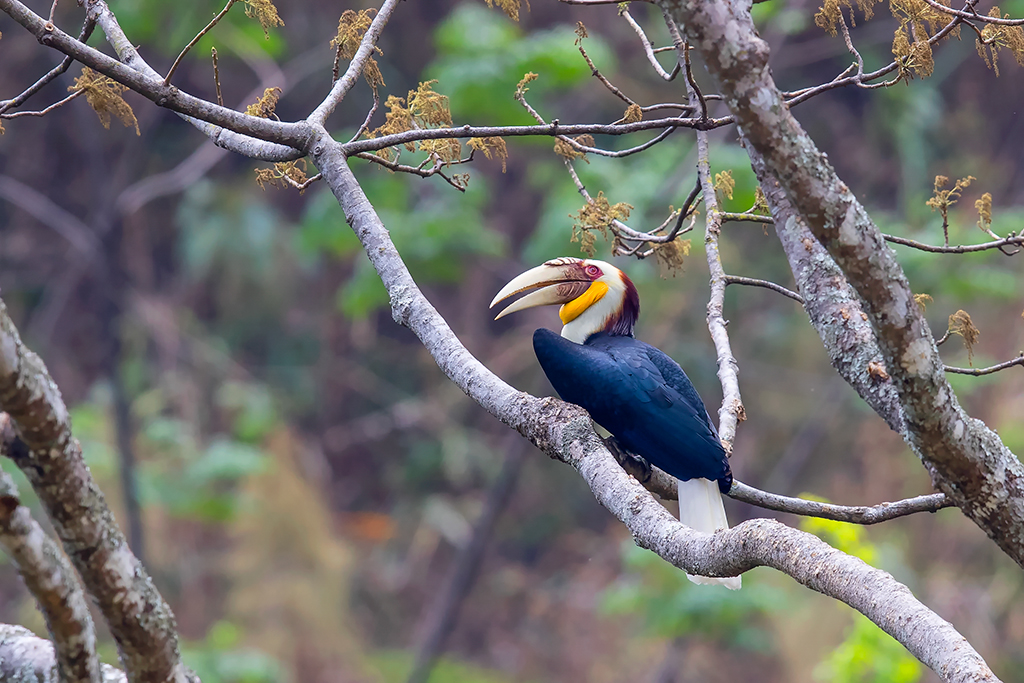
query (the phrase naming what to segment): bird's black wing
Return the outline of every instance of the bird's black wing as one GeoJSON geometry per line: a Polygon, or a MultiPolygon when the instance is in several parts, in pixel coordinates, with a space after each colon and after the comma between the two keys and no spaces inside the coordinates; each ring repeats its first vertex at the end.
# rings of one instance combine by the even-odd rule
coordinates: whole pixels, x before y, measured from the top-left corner
{"type": "Polygon", "coordinates": [[[718,433],[702,400],[695,388],[679,364],[659,349],[639,341],[648,348],[648,355],[653,364],[658,368],[667,383],[675,389],[686,400],[695,406],[700,406],[700,412],[708,428],[718,439],[718,433]]]}
{"type": "MultiPolygon", "coordinates": [[[[542,329],[535,332],[534,347],[541,365],[555,389],[563,399],[584,407],[598,423],[614,435],[624,447],[679,479],[704,478],[732,482],[725,453],[696,391],[682,384],[679,377],[670,370],[671,380],[658,367],[668,356],[654,362],[652,354],[656,349],[630,337],[594,335],[583,346],[567,340],[548,330],[542,329]]],[[[686,385],[685,374],[675,366],[686,385]]]]}

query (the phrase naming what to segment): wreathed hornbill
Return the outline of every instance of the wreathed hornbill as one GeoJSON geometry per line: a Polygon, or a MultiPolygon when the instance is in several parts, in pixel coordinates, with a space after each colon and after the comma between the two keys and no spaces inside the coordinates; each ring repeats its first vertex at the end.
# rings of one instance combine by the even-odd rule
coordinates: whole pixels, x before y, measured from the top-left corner
{"type": "MultiPolygon", "coordinates": [[[[702,400],[680,366],[662,351],[633,337],[639,313],[639,297],[635,286],[623,272],[604,261],[564,257],[551,260],[516,277],[497,293],[491,307],[515,295],[536,289],[503,309],[496,319],[514,312],[541,305],[562,304],[559,313],[563,326],[560,336],[545,328],[534,331],[533,345],[541,367],[561,398],[586,409],[595,422],[613,435],[622,448],[677,478],[681,522],[707,534],[729,527],[721,495],[729,490],[733,479],[727,455],[702,400]]],[[[740,587],[740,578],[688,577],[696,583],[724,585],[735,590],[740,587]]]]}

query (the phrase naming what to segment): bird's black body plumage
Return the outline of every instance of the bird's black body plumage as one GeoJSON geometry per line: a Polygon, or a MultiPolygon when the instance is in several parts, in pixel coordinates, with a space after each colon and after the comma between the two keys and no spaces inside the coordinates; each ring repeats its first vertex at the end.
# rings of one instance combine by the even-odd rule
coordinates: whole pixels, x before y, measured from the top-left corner
{"type": "Polygon", "coordinates": [[[732,474],[724,447],[701,399],[681,367],[662,351],[630,336],[620,336],[602,332],[591,335],[582,345],[568,340],[547,329],[537,329],[533,339],[535,352],[547,377],[561,398],[585,408],[596,422],[613,434],[624,448],[679,479],[703,478],[716,481],[724,494],[731,486],[732,474]]]}

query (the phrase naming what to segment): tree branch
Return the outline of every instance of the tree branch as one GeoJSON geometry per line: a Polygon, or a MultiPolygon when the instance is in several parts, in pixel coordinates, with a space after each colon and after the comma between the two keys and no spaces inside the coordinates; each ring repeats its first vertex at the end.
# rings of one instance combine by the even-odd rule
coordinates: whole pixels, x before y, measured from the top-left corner
{"type": "Polygon", "coordinates": [[[31,483],[53,523],[66,552],[104,616],[118,646],[122,664],[133,683],[187,683],[191,676],[181,663],[174,617],[140,562],[133,555],[82,458],[81,447],[72,434],[68,413],[57,387],[40,358],[24,347],[2,301],[0,301],[0,409],[8,413],[26,447],[9,453],[31,483]]]}
{"type": "MultiPolygon", "coordinates": [[[[619,136],[642,131],[681,128],[694,128],[701,124],[698,118],[671,117],[621,124],[561,124],[556,121],[547,124],[523,126],[473,126],[467,125],[447,128],[419,129],[345,143],[342,151],[348,156],[424,140],[477,137],[560,136],[595,134],[619,136]]],[[[711,118],[707,122],[707,127],[712,128],[729,124],[731,120],[711,118]]],[[[579,150],[599,153],[593,148],[579,146],[579,150]]],[[[661,140],[663,134],[646,145],[643,149],[661,140]]],[[[607,156],[625,156],[618,152],[606,152],[607,156]]]]}
{"type": "MultiPolygon", "coordinates": [[[[63,683],[54,653],[53,644],[49,641],[39,637],[24,627],[0,623],[0,680],[30,683],[63,683]]],[[[128,680],[123,672],[107,664],[101,664],[100,669],[102,683],[127,683],[128,680]]]]}
{"type": "Polygon", "coordinates": [[[799,498],[783,496],[759,490],[735,480],[733,486],[728,495],[733,499],[775,511],[864,525],[870,525],[921,512],[933,512],[955,505],[942,493],[929,494],[894,502],[886,502],[871,506],[842,506],[799,498]]]}
{"type": "MultiPolygon", "coordinates": [[[[59,64],[16,97],[9,100],[0,101],[0,114],[19,106],[57,77],[66,72],[74,60],[70,56],[66,56],[59,64]]],[[[84,42],[88,40],[94,30],[95,22],[87,18],[77,40],[84,42]]]]}
{"type": "Polygon", "coordinates": [[[901,268],[863,207],[836,174],[789,110],[768,69],[768,46],[757,36],[747,7],[718,1],[662,0],[700,53],[750,147],[760,153],[769,172],[775,176],[814,236],[824,245],[864,303],[864,311],[873,328],[902,407],[909,439],[938,486],[1015,561],[1024,566],[1024,467],[992,430],[965,414],[948,383],[930,331],[915,301],[901,268]],[[736,49],[720,50],[725,39],[736,49]]]}
{"type": "Polygon", "coordinates": [[[300,158],[309,134],[309,127],[304,123],[288,123],[246,115],[214,104],[187,94],[172,86],[164,85],[162,78],[143,61],[121,30],[109,9],[102,0],[90,0],[88,7],[89,17],[102,28],[123,62],[119,62],[73,38],[32,12],[18,0],[0,0],[0,8],[35,36],[40,43],[64,53],[92,69],[110,77],[161,106],[182,114],[195,126],[220,146],[252,158],[270,161],[282,161],[300,158]]]}
{"type": "Polygon", "coordinates": [[[399,0],[384,0],[384,1],[363,37],[357,50],[344,75],[335,82],[330,93],[325,99],[309,116],[307,120],[310,124],[321,126],[325,124],[326,120],[355,84],[367,60],[376,48],[376,43],[382,31],[398,4],[399,0]]]}
{"type": "Polygon", "coordinates": [[[994,373],[1018,365],[1024,367],[1024,353],[1015,358],[1010,360],[990,367],[977,369],[973,368],[962,368],[945,365],[943,370],[948,373],[976,376],[982,376],[994,373]]]}
{"type": "MultiPolygon", "coordinates": [[[[32,517],[30,510],[21,504],[16,486],[8,474],[0,469],[0,543],[13,562],[44,617],[56,651],[56,664],[62,683],[100,683],[100,666],[96,651],[96,638],[88,602],[76,574],[59,547],[32,517]]],[[[17,439],[8,416],[0,412],[0,455],[9,457],[11,449],[26,448],[17,439]]]]}
{"type": "Polygon", "coordinates": [[[725,284],[728,285],[736,284],[766,288],[781,294],[802,304],[806,303],[804,298],[795,292],[773,282],[759,279],[729,275],[725,275],[725,284]]]}
{"type": "Polygon", "coordinates": [[[387,233],[348,166],[340,145],[331,143],[326,131],[320,130],[313,159],[341,205],[350,224],[389,293],[393,318],[416,334],[442,371],[458,386],[487,411],[527,437],[545,453],[576,468],[602,504],[628,527],[638,544],[653,551],[685,571],[706,576],[734,576],[755,566],[771,566],[789,575],[807,587],[845,602],[865,615],[900,642],[947,681],[997,681],[980,656],[955,629],[916,600],[908,589],[889,575],[827,545],[818,538],[770,520],[754,520],[712,535],[702,534],[680,524],[616,463],[592,429],[590,417],[580,408],[554,399],[539,399],[514,389],[490,372],[464,348],[445,321],[419,291],[387,233]]]}
{"type": "MultiPolygon", "coordinates": [[[[906,238],[885,234],[881,235],[886,241],[928,252],[958,254],[978,252],[993,249],[1000,249],[1005,246],[1024,245],[1024,235],[1016,235],[1012,234],[1004,238],[990,242],[972,245],[944,246],[930,245],[906,238]]],[[[1011,255],[1015,252],[1006,255],[1011,255]]]]}
{"type": "MultiPolygon", "coordinates": [[[[697,168],[706,210],[705,247],[710,274],[710,295],[707,307],[707,324],[716,349],[719,379],[723,390],[722,404],[719,410],[719,434],[727,450],[731,454],[738,423],[746,419],[738,382],[738,364],[732,352],[723,312],[725,291],[727,284],[719,247],[719,240],[721,233],[721,217],[718,211],[717,199],[711,177],[708,155],[709,149],[707,132],[700,131],[696,134],[698,155],[697,168]]],[[[696,92],[691,89],[691,101],[697,97],[696,92]]]]}

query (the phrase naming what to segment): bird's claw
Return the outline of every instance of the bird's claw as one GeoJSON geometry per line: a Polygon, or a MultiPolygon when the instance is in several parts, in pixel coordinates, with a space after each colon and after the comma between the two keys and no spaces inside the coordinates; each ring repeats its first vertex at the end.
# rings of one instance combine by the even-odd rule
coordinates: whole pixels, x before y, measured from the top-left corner
{"type": "Polygon", "coordinates": [[[651,479],[652,473],[652,467],[644,458],[628,451],[622,446],[614,436],[609,436],[603,440],[606,446],[623,469],[639,481],[645,483],[651,479]]]}

